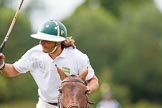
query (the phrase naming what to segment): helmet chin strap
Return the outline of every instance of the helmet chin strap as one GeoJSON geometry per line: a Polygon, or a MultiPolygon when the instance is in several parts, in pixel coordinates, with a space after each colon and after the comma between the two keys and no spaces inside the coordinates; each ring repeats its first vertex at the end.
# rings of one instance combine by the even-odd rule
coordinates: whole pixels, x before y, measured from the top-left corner
{"type": "Polygon", "coordinates": [[[56,46],[56,43],[54,49],[48,54],[51,54],[55,52],[58,46],[56,46]]]}
{"type": "Polygon", "coordinates": [[[53,49],[51,52],[48,53],[50,54],[54,53],[58,47],[59,43],[58,45],[56,41],[53,49]]]}

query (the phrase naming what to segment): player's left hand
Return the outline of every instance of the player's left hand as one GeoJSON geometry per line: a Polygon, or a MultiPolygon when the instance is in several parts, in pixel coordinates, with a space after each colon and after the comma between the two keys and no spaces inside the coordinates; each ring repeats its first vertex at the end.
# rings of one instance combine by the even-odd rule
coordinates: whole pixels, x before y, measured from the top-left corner
{"type": "Polygon", "coordinates": [[[90,95],[92,93],[89,87],[87,85],[87,90],[86,90],[88,95],[90,95]]]}

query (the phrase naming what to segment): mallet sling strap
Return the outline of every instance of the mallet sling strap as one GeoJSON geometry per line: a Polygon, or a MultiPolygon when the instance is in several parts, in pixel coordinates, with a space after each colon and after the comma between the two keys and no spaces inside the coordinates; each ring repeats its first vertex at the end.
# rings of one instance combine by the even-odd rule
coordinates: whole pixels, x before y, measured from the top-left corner
{"type": "Polygon", "coordinates": [[[0,66],[0,70],[3,70],[5,67],[5,62],[2,62],[4,63],[0,66]]]}
{"type": "MultiPolygon", "coordinates": [[[[74,79],[68,80],[66,79],[64,80],[60,83],[71,82],[76,82],[81,83],[86,86],[87,86],[87,83],[88,82],[84,81],[78,79],[74,79]]],[[[71,77],[75,77],[77,75],[71,75],[71,77]]]]}

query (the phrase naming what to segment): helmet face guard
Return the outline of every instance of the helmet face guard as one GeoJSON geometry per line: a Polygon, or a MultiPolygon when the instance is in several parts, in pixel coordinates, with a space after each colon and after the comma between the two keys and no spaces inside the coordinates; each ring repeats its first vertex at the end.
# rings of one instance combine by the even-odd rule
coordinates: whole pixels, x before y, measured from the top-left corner
{"type": "Polygon", "coordinates": [[[67,30],[65,26],[59,21],[55,20],[51,20],[43,24],[36,34],[31,34],[31,37],[36,39],[45,40],[49,41],[60,42],[65,40],[67,36],[67,30]]]}

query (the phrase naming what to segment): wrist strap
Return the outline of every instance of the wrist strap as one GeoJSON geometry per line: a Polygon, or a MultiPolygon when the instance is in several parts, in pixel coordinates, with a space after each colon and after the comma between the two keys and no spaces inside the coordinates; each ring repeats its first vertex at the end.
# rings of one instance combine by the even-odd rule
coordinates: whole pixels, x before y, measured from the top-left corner
{"type": "Polygon", "coordinates": [[[2,62],[4,63],[0,66],[0,70],[3,70],[5,67],[5,62],[2,62]]]}

